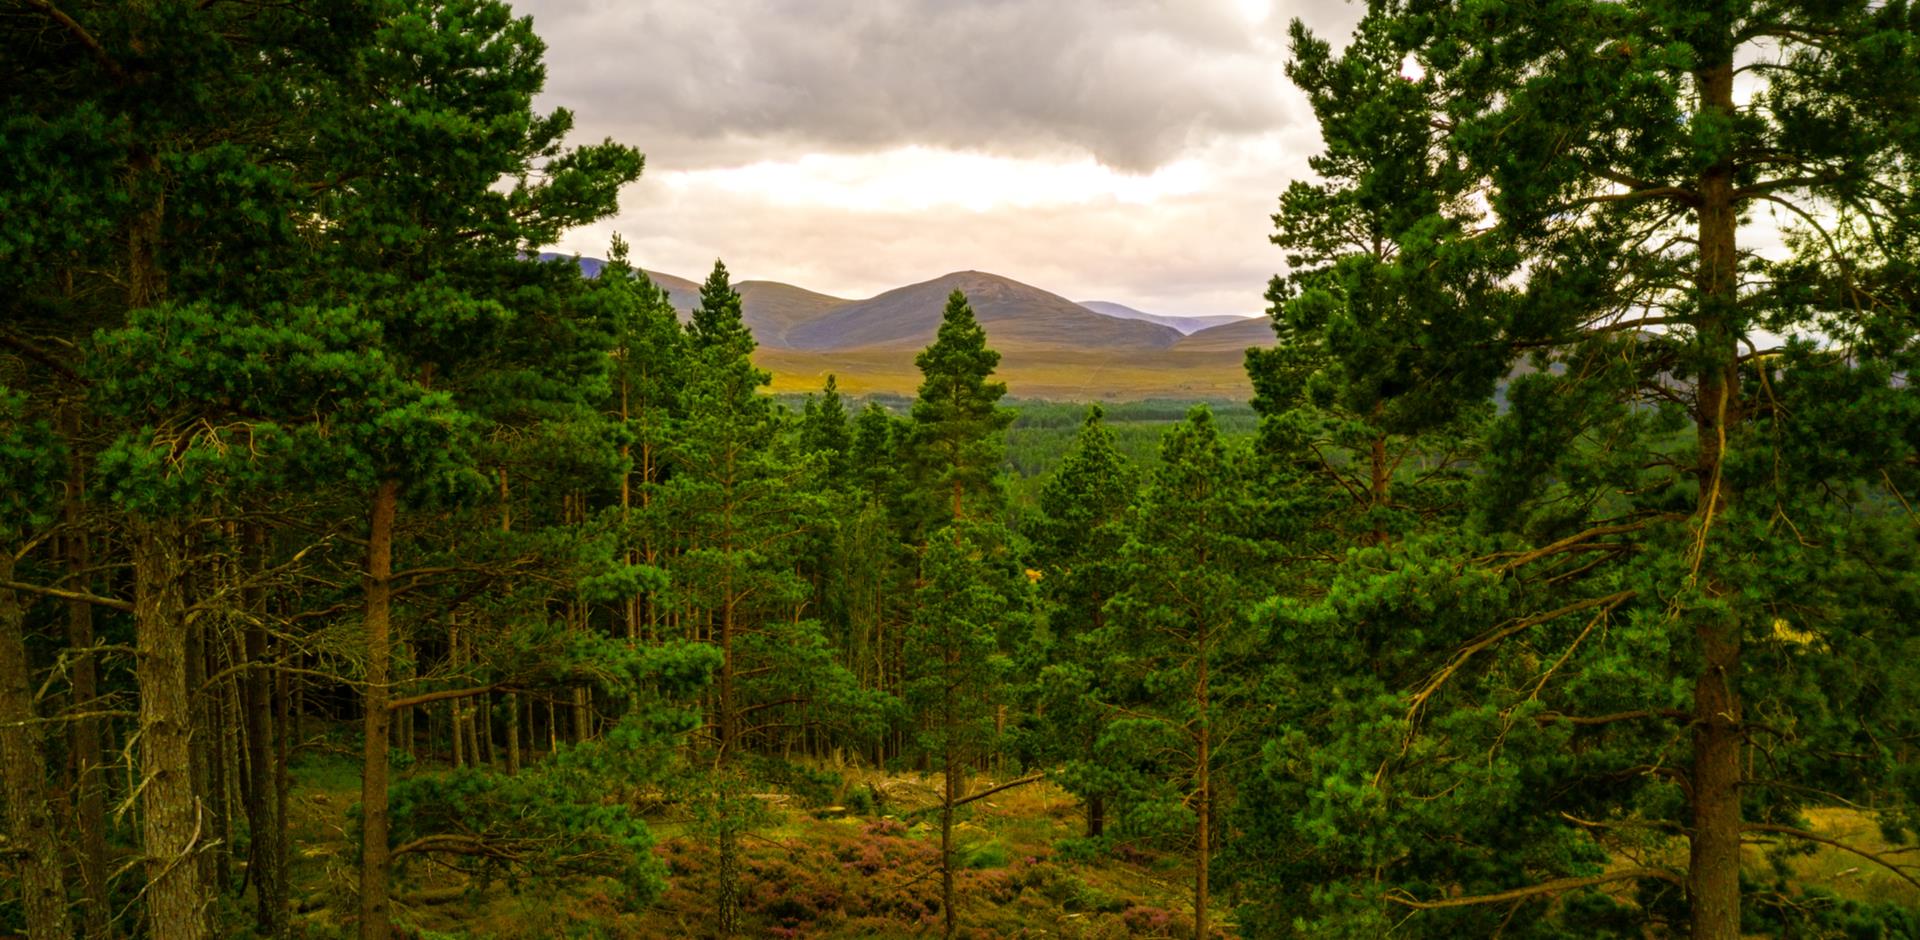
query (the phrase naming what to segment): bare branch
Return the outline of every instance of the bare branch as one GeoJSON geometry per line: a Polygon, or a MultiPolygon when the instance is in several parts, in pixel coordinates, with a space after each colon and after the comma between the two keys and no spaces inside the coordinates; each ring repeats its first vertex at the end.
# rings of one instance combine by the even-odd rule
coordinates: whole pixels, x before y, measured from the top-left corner
{"type": "Polygon", "coordinates": [[[127,601],[95,595],[83,592],[43,586],[8,580],[0,580],[0,588],[10,589],[68,600],[77,601],[131,613],[134,609],[134,605],[127,601]]]}

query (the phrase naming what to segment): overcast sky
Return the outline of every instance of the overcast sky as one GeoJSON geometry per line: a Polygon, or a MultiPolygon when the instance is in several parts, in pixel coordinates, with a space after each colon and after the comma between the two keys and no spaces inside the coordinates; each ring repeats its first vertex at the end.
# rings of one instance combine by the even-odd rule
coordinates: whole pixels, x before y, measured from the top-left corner
{"type": "Polygon", "coordinates": [[[1297,16],[1324,35],[1344,38],[1361,11],[1335,0],[518,0],[548,45],[546,106],[575,111],[577,142],[612,137],[646,153],[647,171],[624,195],[618,217],[571,233],[559,248],[602,257],[611,232],[624,235],[641,267],[699,280],[719,256],[738,279],[771,279],[855,299],[964,268],[998,273],[1080,300],[1109,300],[1168,314],[1257,313],[1281,254],[1266,241],[1278,195],[1318,148],[1318,133],[1304,100],[1284,78],[1287,23],[1297,16]]]}

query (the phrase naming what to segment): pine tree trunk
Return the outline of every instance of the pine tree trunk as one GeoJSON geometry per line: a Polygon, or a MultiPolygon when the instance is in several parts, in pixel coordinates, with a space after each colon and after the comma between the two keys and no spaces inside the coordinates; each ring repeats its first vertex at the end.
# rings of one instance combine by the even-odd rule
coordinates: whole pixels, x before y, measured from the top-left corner
{"type": "MultiPolygon", "coordinates": [[[[4,782],[6,817],[11,842],[23,853],[17,867],[21,903],[25,910],[29,940],[68,940],[72,937],[59,842],[46,795],[47,783],[44,753],[41,748],[41,732],[45,726],[37,722],[32,708],[33,686],[24,641],[24,615],[15,591],[0,587],[0,782],[4,782]]],[[[12,580],[14,563],[10,552],[0,548],[0,581],[12,580]]]]}
{"type": "Polygon", "coordinates": [[[364,627],[366,638],[366,684],[364,698],[362,817],[363,833],[360,880],[360,940],[388,940],[391,934],[389,900],[390,879],[388,783],[389,672],[391,648],[391,585],[393,537],[398,498],[398,482],[386,479],[378,485],[371,505],[365,594],[364,627]]]}
{"type": "Polygon", "coordinates": [[[723,604],[718,643],[722,656],[716,715],[719,738],[718,745],[721,762],[731,762],[734,756],[733,752],[736,746],[734,671],[735,667],[733,653],[734,603],[732,592],[731,574],[729,570],[723,589],[723,604]]]}
{"type": "Polygon", "coordinates": [[[133,520],[135,597],[136,665],[140,713],[142,838],[147,879],[145,896],[151,940],[200,940],[208,935],[205,914],[207,898],[197,858],[207,834],[206,812],[195,796],[189,735],[193,724],[187,677],[188,628],[183,594],[184,542],[178,523],[168,520],[133,520]]]}
{"type": "MultiPolygon", "coordinates": [[[[447,701],[448,726],[450,731],[452,763],[455,768],[465,767],[468,763],[466,754],[463,715],[465,703],[462,699],[454,698],[447,701]]],[[[449,625],[449,671],[458,677],[463,666],[458,625],[456,620],[449,625]]]]}
{"type": "MultiPolygon", "coordinates": [[[[1383,433],[1375,435],[1371,445],[1369,458],[1370,474],[1369,496],[1371,509],[1377,512],[1391,503],[1391,470],[1386,449],[1387,436],[1383,433]]],[[[1372,545],[1384,546],[1389,543],[1390,538],[1380,519],[1376,516],[1370,536],[1372,545]]],[[[1373,413],[1376,420],[1384,413],[1383,402],[1375,405],[1373,413]]]]}
{"type": "MultiPolygon", "coordinates": [[[[1741,637],[1738,615],[1709,610],[1692,613],[1701,662],[1694,689],[1692,794],[1693,812],[1688,880],[1693,940],[1738,940],[1740,936],[1741,737],[1742,705],[1739,692],[1741,637]]],[[[1697,337],[1706,360],[1697,387],[1696,420],[1700,501],[1695,514],[1697,545],[1696,574],[1707,596],[1718,599],[1731,593],[1708,562],[1710,529],[1732,500],[1720,473],[1729,427],[1738,423],[1737,349],[1731,321],[1738,290],[1737,205],[1734,197],[1735,169],[1729,159],[1708,168],[1700,178],[1698,291],[1701,303],[1697,337]]],[[[1733,118],[1733,69],[1729,52],[1696,74],[1702,108],[1733,118]]]]}
{"type": "MultiPolygon", "coordinates": [[[[286,924],[286,900],[289,892],[288,861],[289,837],[287,826],[291,778],[290,763],[295,741],[290,732],[294,725],[290,718],[299,705],[293,698],[294,683],[286,673],[282,672],[275,677],[275,715],[272,723],[275,734],[275,758],[273,762],[274,812],[279,824],[275,832],[275,843],[277,886],[280,896],[281,924],[284,932],[286,924]]],[[[275,648],[279,656],[285,656],[284,643],[277,643],[275,648]]]]}
{"type": "MultiPolygon", "coordinates": [[[[248,608],[253,615],[243,630],[244,680],[242,684],[244,740],[247,757],[246,807],[251,835],[248,872],[256,893],[255,920],[258,933],[275,940],[284,936],[287,905],[284,856],[285,836],[277,798],[274,705],[272,693],[273,673],[268,667],[268,636],[261,588],[250,590],[248,608]]],[[[249,526],[246,533],[249,568],[256,577],[266,566],[265,532],[259,526],[249,526]]]]}
{"type": "Polygon", "coordinates": [[[944,655],[946,669],[943,677],[943,713],[944,731],[942,744],[943,776],[943,794],[941,818],[941,872],[942,878],[943,938],[950,940],[955,936],[957,927],[955,899],[952,834],[955,805],[959,797],[956,777],[958,764],[954,744],[958,721],[955,697],[957,691],[954,675],[958,670],[957,640],[949,634],[944,655]]]}
{"type": "MultiPolygon", "coordinates": [[[[67,722],[68,743],[75,772],[75,804],[78,868],[82,892],[81,916],[84,936],[91,940],[104,940],[109,934],[108,870],[106,836],[106,781],[99,719],[80,718],[67,722]]],[[[84,525],[85,480],[80,459],[72,460],[62,513],[68,532],[63,548],[73,590],[91,593],[91,548],[84,525]]],[[[94,654],[82,652],[71,663],[71,697],[80,712],[94,711],[98,694],[97,666],[94,654]]],[[[93,611],[91,603],[71,599],[67,606],[67,638],[70,649],[84,651],[94,646],[93,611]]],[[[80,437],[79,421],[72,408],[62,410],[63,435],[72,441],[80,437]]]]}
{"type": "Polygon", "coordinates": [[[506,725],[506,752],[507,773],[511,775],[518,774],[521,767],[521,709],[519,696],[515,693],[507,693],[506,698],[506,707],[509,715],[506,725]]]}
{"type": "Polygon", "coordinates": [[[1209,891],[1211,792],[1211,737],[1209,707],[1209,635],[1203,620],[1200,629],[1195,698],[1197,717],[1197,761],[1195,913],[1195,935],[1198,940],[1207,940],[1209,933],[1208,911],[1209,891]]]}

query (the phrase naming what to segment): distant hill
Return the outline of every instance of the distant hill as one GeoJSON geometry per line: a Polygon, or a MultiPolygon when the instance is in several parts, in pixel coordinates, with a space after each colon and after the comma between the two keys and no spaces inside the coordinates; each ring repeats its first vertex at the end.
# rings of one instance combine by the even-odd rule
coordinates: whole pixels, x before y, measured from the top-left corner
{"type": "MultiPolygon", "coordinates": [[[[838,374],[841,388],[855,394],[883,393],[911,395],[920,379],[912,353],[933,340],[949,293],[958,288],[966,293],[994,348],[1004,354],[999,373],[1016,395],[1067,400],[1168,398],[1240,398],[1251,393],[1241,362],[1246,346],[1273,344],[1266,318],[1181,318],[1143,313],[1120,304],[1100,303],[1097,310],[1033,286],[983,272],[965,271],[892,290],[864,300],[848,300],[773,281],[736,281],[744,320],[760,345],[755,361],[773,373],[773,389],[782,392],[815,391],[829,373],[838,374]]],[[[647,277],[664,289],[684,322],[699,304],[699,282],[648,270],[647,277]]],[[[598,258],[577,258],[585,276],[598,276],[605,263],[598,258]]],[[[574,257],[549,253],[544,260],[574,257]]]]}
{"type": "Polygon", "coordinates": [[[743,319],[759,343],[769,347],[788,348],[787,335],[798,326],[818,320],[835,310],[853,302],[846,299],[819,293],[779,282],[765,281],[743,281],[733,285],[742,298],[743,319]]]}
{"type": "Polygon", "coordinates": [[[967,270],[889,291],[868,300],[852,302],[786,332],[787,345],[797,349],[828,350],[876,347],[922,347],[933,341],[949,294],[956,289],[965,292],[991,343],[1004,352],[1012,348],[1119,349],[1147,352],[1168,348],[1181,338],[1179,331],[1158,324],[1103,316],[1047,291],[1000,276],[967,270]]]}
{"type": "Polygon", "coordinates": [[[1177,316],[1144,312],[1121,304],[1104,301],[1080,301],[1080,305],[1097,313],[1114,318],[1145,321],[1171,327],[1183,334],[1190,334],[1212,327],[1240,322],[1250,318],[1233,315],[1177,316]]]}
{"type": "Polygon", "coordinates": [[[669,301],[678,313],[681,320],[686,321],[690,319],[692,311],[699,306],[701,285],[697,282],[671,275],[650,271],[643,271],[651,282],[668,292],[669,301]]]}
{"type": "Polygon", "coordinates": [[[1268,317],[1255,317],[1201,330],[1183,338],[1174,346],[1175,350],[1186,352],[1211,352],[1240,351],[1250,347],[1272,347],[1277,341],[1268,317]]]}

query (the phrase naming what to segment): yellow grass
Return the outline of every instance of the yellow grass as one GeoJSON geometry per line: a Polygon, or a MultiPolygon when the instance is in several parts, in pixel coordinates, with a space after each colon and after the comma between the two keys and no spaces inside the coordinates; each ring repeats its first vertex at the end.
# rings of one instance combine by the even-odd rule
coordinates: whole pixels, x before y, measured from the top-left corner
{"type": "MultiPolygon", "coordinates": [[[[1244,400],[1252,396],[1241,352],[1165,352],[1129,354],[1074,351],[1011,350],[1004,352],[996,378],[1007,383],[1014,397],[1074,401],[1164,398],[1244,400]]],[[[821,389],[828,374],[835,374],[841,391],[857,396],[878,393],[912,396],[921,380],[910,349],[868,349],[826,352],[762,349],[754,356],[759,365],[773,374],[773,393],[804,393],[821,389]]]]}

